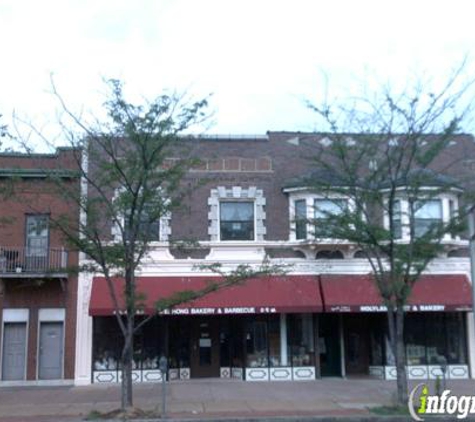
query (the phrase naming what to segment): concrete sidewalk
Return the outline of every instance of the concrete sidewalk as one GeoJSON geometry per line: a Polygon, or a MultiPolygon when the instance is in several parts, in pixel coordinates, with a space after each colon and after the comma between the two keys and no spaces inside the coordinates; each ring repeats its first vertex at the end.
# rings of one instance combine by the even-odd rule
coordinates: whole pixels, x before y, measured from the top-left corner
{"type": "MultiPolygon", "coordinates": [[[[368,407],[393,404],[395,394],[396,382],[376,380],[358,380],[328,379],[304,382],[272,382],[254,383],[231,380],[203,379],[202,380],[180,381],[168,384],[167,399],[168,414],[170,418],[192,418],[208,420],[213,418],[228,417],[316,416],[320,415],[333,416],[360,416],[369,415],[368,407]]],[[[94,410],[102,412],[118,409],[120,402],[120,386],[93,385],[85,387],[28,387],[0,388],[0,422],[25,421],[79,421],[94,410]]],[[[136,384],[134,391],[134,405],[145,410],[160,409],[161,397],[161,384],[136,384]]],[[[447,381],[447,388],[458,394],[475,394],[475,382],[468,381],[447,381]]]]}

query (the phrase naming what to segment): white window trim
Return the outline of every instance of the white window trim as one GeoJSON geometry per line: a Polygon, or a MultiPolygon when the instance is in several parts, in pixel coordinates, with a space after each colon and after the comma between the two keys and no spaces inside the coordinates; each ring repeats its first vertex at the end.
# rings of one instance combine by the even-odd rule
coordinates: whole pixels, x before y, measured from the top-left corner
{"type": "Polygon", "coordinates": [[[262,189],[258,189],[254,186],[247,188],[243,188],[239,186],[234,186],[231,188],[220,186],[215,189],[211,189],[210,196],[208,200],[209,211],[208,216],[209,223],[208,232],[211,241],[222,242],[247,242],[260,241],[264,240],[266,233],[265,221],[266,217],[265,208],[266,202],[262,189]],[[238,241],[220,240],[220,201],[253,201],[254,205],[254,240],[238,241]]]}
{"type": "Polygon", "coordinates": [[[301,200],[306,200],[306,217],[309,222],[315,219],[315,200],[347,200],[349,209],[354,209],[354,201],[347,196],[341,194],[323,195],[307,192],[292,192],[289,196],[289,215],[290,219],[289,236],[289,241],[298,241],[315,240],[315,232],[312,224],[308,222],[306,229],[307,236],[306,239],[297,239],[296,232],[296,225],[295,220],[296,216],[295,211],[295,202],[301,200]]]}

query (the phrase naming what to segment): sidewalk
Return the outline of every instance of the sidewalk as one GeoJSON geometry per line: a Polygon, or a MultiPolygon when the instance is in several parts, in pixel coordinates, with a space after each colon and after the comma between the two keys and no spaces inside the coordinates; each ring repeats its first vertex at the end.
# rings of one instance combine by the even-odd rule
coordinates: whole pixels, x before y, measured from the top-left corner
{"type": "MultiPolygon", "coordinates": [[[[193,418],[206,420],[223,417],[320,416],[369,416],[368,407],[392,404],[395,394],[396,383],[389,381],[328,379],[304,382],[270,382],[256,383],[231,380],[204,379],[173,382],[167,385],[167,399],[168,417],[173,418],[193,418]]],[[[79,421],[94,410],[102,412],[118,409],[120,402],[120,386],[93,385],[85,387],[28,387],[0,388],[0,422],[23,421],[79,421]]],[[[161,384],[136,384],[134,390],[134,405],[145,410],[160,408],[161,398],[161,384]]],[[[447,381],[447,388],[458,394],[475,394],[475,383],[471,380],[447,381]]]]}

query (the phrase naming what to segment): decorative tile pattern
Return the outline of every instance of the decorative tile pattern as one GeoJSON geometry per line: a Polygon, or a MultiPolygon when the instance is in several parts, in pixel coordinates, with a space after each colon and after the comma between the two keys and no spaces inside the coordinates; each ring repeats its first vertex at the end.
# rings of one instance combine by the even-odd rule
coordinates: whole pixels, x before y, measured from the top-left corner
{"type": "MultiPolygon", "coordinates": [[[[442,378],[447,375],[448,377],[448,374],[445,374],[445,376],[441,366],[439,365],[431,365],[427,367],[428,369],[428,377],[426,378],[433,379],[437,379],[437,377],[442,378]]],[[[417,379],[415,378],[409,378],[412,379],[417,379]]]]}
{"type": "Polygon", "coordinates": [[[315,380],[316,376],[315,369],[315,367],[294,367],[292,371],[293,379],[294,380],[315,380]]]}
{"type": "Polygon", "coordinates": [[[220,378],[230,378],[231,376],[231,369],[228,367],[221,367],[220,370],[220,378]]]}
{"type": "Polygon", "coordinates": [[[144,370],[142,373],[142,382],[161,382],[162,380],[162,372],[159,370],[144,370]]]}
{"type": "Polygon", "coordinates": [[[396,380],[397,378],[397,374],[396,367],[394,366],[386,366],[384,367],[385,371],[385,379],[388,380],[396,380]]]}
{"type": "Polygon", "coordinates": [[[179,370],[177,369],[169,369],[168,373],[168,377],[169,381],[178,380],[179,378],[179,370]]]}
{"type": "Polygon", "coordinates": [[[118,382],[117,371],[94,371],[93,374],[93,383],[114,383],[118,382]]]}
{"type": "Polygon", "coordinates": [[[384,375],[385,375],[383,366],[370,366],[369,369],[369,375],[372,376],[382,379],[384,379],[384,375]]]}
{"type": "Polygon", "coordinates": [[[270,368],[269,373],[270,371],[270,380],[273,381],[287,381],[292,380],[292,368],[288,367],[282,367],[278,368],[270,368]]]}
{"type": "Polygon", "coordinates": [[[245,377],[246,381],[268,381],[269,379],[269,369],[267,368],[246,368],[246,370],[245,377]]]}
{"type": "Polygon", "coordinates": [[[238,379],[242,380],[243,378],[243,369],[241,368],[232,368],[232,375],[231,375],[233,379],[238,379]]]}
{"type": "Polygon", "coordinates": [[[467,365],[449,365],[448,368],[448,378],[453,379],[469,379],[469,370],[467,365]]]}
{"type": "Polygon", "coordinates": [[[428,379],[429,376],[428,367],[424,365],[418,365],[414,366],[407,366],[406,368],[407,374],[409,379],[419,380],[428,379]]]}
{"type": "Polygon", "coordinates": [[[183,380],[187,380],[190,379],[190,368],[181,368],[179,374],[179,378],[183,380]]]}

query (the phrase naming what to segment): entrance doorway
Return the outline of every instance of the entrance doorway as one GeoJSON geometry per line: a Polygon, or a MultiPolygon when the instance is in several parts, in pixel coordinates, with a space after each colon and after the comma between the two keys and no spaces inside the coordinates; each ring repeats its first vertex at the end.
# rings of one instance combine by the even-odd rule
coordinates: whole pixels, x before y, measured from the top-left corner
{"type": "Polygon", "coordinates": [[[319,348],[320,354],[321,376],[341,376],[341,364],[340,341],[340,332],[339,315],[335,314],[321,314],[319,317],[319,348]]]}
{"type": "Polygon", "coordinates": [[[192,326],[191,335],[191,358],[190,363],[191,377],[220,377],[220,358],[219,327],[219,321],[215,318],[198,318],[191,321],[192,326]]]}
{"type": "Polygon", "coordinates": [[[369,321],[367,315],[355,314],[345,315],[344,323],[345,341],[345,351],[346,373],[349,375],[369,375],[369,361],[370,357],[369,348],[370,341],[369,334],[369,321]]]}
{"type": "Polygon", "coordinates": [[[39,358],[38,377],[43,380],[58,379],[62,379],[63,351],[63,322],[42,322],[40,326],[40,337],[39,358]]]}
{"type": "Polygon", "coordinates": [[[19,380],[25,380],[26,358],[26,333],[27,323],[4,323],[2,361],[2,380],[6,381],[19,380]]]}

